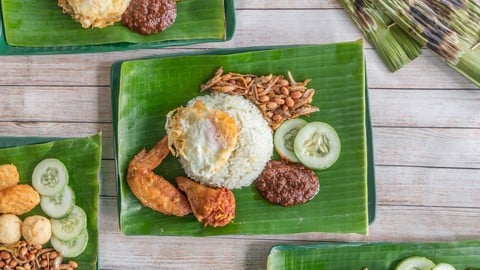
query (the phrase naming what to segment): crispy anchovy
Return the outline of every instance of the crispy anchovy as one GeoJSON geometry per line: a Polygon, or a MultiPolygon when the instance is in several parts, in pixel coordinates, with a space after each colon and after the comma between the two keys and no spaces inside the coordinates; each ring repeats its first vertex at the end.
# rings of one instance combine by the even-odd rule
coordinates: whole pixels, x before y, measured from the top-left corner
{"type": "Polygon", "coordinates": [[[438,54],[451,66],[480,87],[480,6],[473,0],[439,0],[435,1],[425,0],[376,0],[378,5],[392,20],[406,31],[418,42],[428,47],[438,54]]]}
{"type": "Polygon", "coordinates": [[[347,13],[362,32],[366,38],[374,47],[387,66],[392,71],[396,71],[414,59],[421,54],[421,45],[413,39],[403,30],[399,27],[378,8],[373,0],[340,0],[339,2],[347,13]]]}

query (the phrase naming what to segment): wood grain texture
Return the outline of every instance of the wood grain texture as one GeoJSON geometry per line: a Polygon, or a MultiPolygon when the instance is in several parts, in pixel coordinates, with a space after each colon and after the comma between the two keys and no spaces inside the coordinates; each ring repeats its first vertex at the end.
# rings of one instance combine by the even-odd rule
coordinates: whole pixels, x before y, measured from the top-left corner
{"type": "MultiPolygon", "coordinates": [[[[165,49],[141,51],[119,52],[100,54],[92,54],[87,57],[73,55],[69,57],[75,57],[75,66],[71,68],[58,68],[57,64],[64,65],[69,65],[73,59],[62,56],[19,56],[13,57],[9,56],[0,58],[0,86],[57,86],[61,87],[68,86],[95,86],[108,87],[110,83],[110,68],[113,63],[119,60],[155,56],[162,56],[180,52],[204,50],[195,48],[188,50],[175,50],[165,49]]],[[[373,89],[379,88],[386,89],[392,88],[397,89],[458,89],[479,90],[475,85],[453,70],[432,53],[428,51],[400,70],[391,74],[373,49],[365,49],[367,65],[367,75],[369,87],[373,89]]],[[[334,40],[340,42],[345,40],[334,40]]],[[[245,43],[244,47],[249,47],[245,43]]]]}
{"type": "MultiPolygon", "coordinates": [[[[480,128],[480,90],[434,89],[381,89],[373,88],[369,90],[370,107],[373,125],[383,127],[443,127],[480,128]]],[[[0,92],[4,100],[1,105],[0,116],[0,121],[19,121],[68,122],[111,123],[112,119],[110,99],[110,88],[106,86],[69,86],[65,87],[55,86],[0,86],[0,92]]]]}
{"type": "Polygon", "coordinates": [[[378,210],[379,217],[371,227],[370,236],[362,236],[353,234],[341,235],[331,234],[311,233],[292,235],[231,236],[197,238],[191,237],[122,236],[117,230],[118,223],[117,216],[109,214],[115,211],[117,201],[113,198],[101,198],[100,203],[101,212],[106,214],[100,217],[100,255],[103,259],[101,265],[101,269],[120,269],[125,265],[133,265],[141,261],[143,266],[149,269],[154,269],[159,265],[166,269],[185,269],[192,265],[197,269],[265,269],[267,254],[272,245],[281,244],[302,244],[323,241],[435,241],[464,240],[474,238],[480,234],[480,227],[476,226],[480,216],[480,209],[439,207],[389,206],[379,205],[378,210]],[[129,250],[129,256],[124,256],[124,250],[129,250]],[[137,247],[148,247],[143,250],[137,247]]]}
{"type": "Polygon", "coordinates": [[[420,57],[395,73],[388,70],[367,42],[365,52],[370,106],[373,128],[377,199],[377,214],[368,236],[313,233],[289,235],[280,235],[201,237],[175,237],[125,236],[120,233],[118,220],[110,92],[110,67],[116,61],[135,58],[212,49],[340,42],[361,38],[360,32],[335,1],[280,0],[276,1],[240,0],[235,2],[237,13],[237,28],[233,40],[222,43],[209,43],[170,48],[89,54],[38,56],[0,56],[0,136],[81,137],[103,131],[103,158],[100,172],[99,255],[100,269],[265,269],[268,252],[271,246],[284,243],[299,244],[324,241],[440,241],[480,239],[480,126],[480,89],[442,62],[438,56],[425,49],[420,57]]]}
{"type": "Polygon", "coordinates": [[[276,9],[280,8],[285,9],[330,9],[335,8],[339,9],[340,7],[337,1],[333,0],[318,1],[304,0],[279,0],[275,1],[255,0],[250,1],[236,1],[236,9],[276,9]]]}

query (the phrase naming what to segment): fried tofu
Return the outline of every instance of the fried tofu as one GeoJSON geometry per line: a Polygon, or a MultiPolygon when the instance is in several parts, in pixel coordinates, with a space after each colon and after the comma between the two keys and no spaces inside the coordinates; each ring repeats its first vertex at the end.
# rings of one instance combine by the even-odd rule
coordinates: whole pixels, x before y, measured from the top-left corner
{"type": "Polygon", "coordinates": [[[19,174],[17,169],[15,165],[9,164],[2,164],[4,165],[0,165],[0,190],[2,190],[15,185],[19,182],[19,174]]]}
{"type": "Polygon", "coordinates": [[[32,210],[36,206],[40,203],[40,195],[36,192],[32,186],[25,184],[20,184],[22,185],[17,185],[4,189],[0,191],[0,213],[7,214],[21,215],[26,213],[32,210]]]}

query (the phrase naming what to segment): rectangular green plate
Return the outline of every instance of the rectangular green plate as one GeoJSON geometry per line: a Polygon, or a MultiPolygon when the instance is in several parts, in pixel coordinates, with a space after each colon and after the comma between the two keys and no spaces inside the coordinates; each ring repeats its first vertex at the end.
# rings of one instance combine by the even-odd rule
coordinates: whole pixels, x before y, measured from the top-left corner
{"type": "MultiPolygon", "coordinates": [[[[373,221],[375,214],[375,203],[374,164],[364,65],[363,42],[357,41],[335,44],[265,48],[244,48],[229,50],[219,50],[178,55],[166,55],[158,57],[117,62],[112,66],[111,77],[114,140],[119,203],[120,226],[123,233],[129,235],[188,235],[199,236],[233,234],[277,234],[311,232],[354,233],[368,234],[368,223],[373,221]],[[314,104],[320,107],[320,112],[310,115],[309,121],[319,120],[330,123],[337,131],[342,141],[342,153],[337,163],[327,170],[315,172],[319,175],[321,186],[319,194],[307,203],[286,208],[268,203],[261,197],[253,186],[234,190],[237,204],[236,216],[232,223],[220,228],[206,228],[191,215],[186,217],[166,216],[141,206],[130,190],[125,180],[126,169],[131,158],[144,147],[151,148],[165,133],[164,126],[166,113],[200,94],[199,86],[211,76],[220,65],[227,71],[260,74],[286,74],[289,69],[297,80],[312,78],[309,86],[316,89],[314,104]]],[[[170,156],[155,171],[171,181],[177,175],[185,175],[176,159],[170,156]]]]}
{"type": "Polygon", "coordinates": [[[164,32],[149,36],[143,36],[135,33],[119,23],[103,29],[82,29],[80,24],[74,21],[57,6],[57,1],[17,0],[0,0],[0,55],[20,55],[78,53],[86,53],[159,48],[177,45],[187,45],[208,42],[226,41],[232,39],[235,29],[235,9],[233,0],[224,0],[223,11],[213,10],[204,10],[200,13],[197,5],[202,5],[202,1],[197,0],[180,2],[177,19],[175,23],[164,32]],[[213,30],[214,25],[211,21],[213,14],[224,20],[224,25],[216,25],[222,29],[213,30]],[[23,15],[12,12],[8,13],[8,8],[17,8],[18,4],[22,6],[22,12],[27,13],[26,19],[21,17],[23,15]],[[28,43],[24,45],[12,45],[19,38],[28,43]],[[17,19],[7,25],[5,19],[8,15],[17,19]],[[202,36],[202,28],[210,33],[202,36]],[[38,32],[47,29],[44,34],[38,36],[38,32]],[[55,17],[55,20],[46,20],[51,16],[55,17]],[[22,35],[28,35],[28,39],[22,38],[22,35]],[[31,31],[23,28],[28,26],[31,31]],[[40,46],[35,44],[50,44],[40,46]],[[35,23],[36,18],[40,23],[35,23]],[[85,35],[88,31],[89,35],[85,35]]]}
{"type": "MultiPolygon", "coordinates": [[[[86,211],[87,217],[87,228],[89,236],[89,240],[86,250],[79,256],[73,259],[79,263],[79,269],[93,270],[98,268],[98,229],[97,220],[99,187],[98,180],[101,158],[101,133],[87,137],[70,139],[60,138],[28,137],[0,137],[0,164],[14,164],[18,169],[20,176],[20,182],[31,184],[31,177],[33,170],[37,163],[46,158],[58,158],[65,164],[69,171],[69,185],[74,190],[76,197],[76,204],[86,211]]],[[[41,209],[40,206],[36,206],[33,210],[21,217],[22,221],[27,216],[36,214],[46,216],[41,209]]]]}
{"type": "Polygon", "coordinates": [[[457,270],[474,269],[480,269],[480,240],[470,240],[468,241],[444,242],[388,242],[366,243],[321,243],[306,245],[281,245],[273,246],[269,253],[267,261],[267,270],[274,270],[278,269],[287,270],[299,269],[306,270],[335,270],[340,269],[359,270],[364,269],[375,270],[379,269],[386,270],[393,270],[400,260],[412,256],[420,256],[427,257],[435,263],[448,263],[453,265],[457,270]]]}

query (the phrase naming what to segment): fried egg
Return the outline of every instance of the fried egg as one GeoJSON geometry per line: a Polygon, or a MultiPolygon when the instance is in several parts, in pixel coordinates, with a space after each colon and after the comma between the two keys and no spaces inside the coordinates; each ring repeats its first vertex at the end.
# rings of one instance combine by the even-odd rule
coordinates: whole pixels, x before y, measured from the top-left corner
{"type": "Polygon", "coordinates": [[[121,16],[125,11],[131,0],[57,0],[58,5],[62,8],[64,12],[70,15],[76,21],[80,22],[83,28],[91,28],[89,27],[103,28],[121,20],[121,16]]]}
{"type": "Polygon", "coordinates": [[[167,116],[166,128],[167,132],[170,151],[176,156],[183,160],[182,164],[188,164],[189,170],[196,175],[208,178],[217,173],[228,160],[236,147],[238,134],[239,131],[235,120],[225,112],[208,107],[201,101],[197,101],[190,107],[180,107],[170,112],[167,116]]]}

